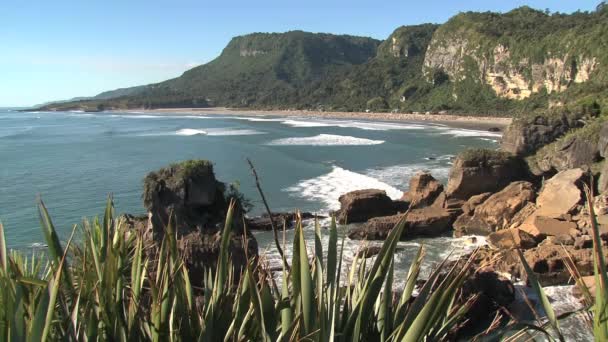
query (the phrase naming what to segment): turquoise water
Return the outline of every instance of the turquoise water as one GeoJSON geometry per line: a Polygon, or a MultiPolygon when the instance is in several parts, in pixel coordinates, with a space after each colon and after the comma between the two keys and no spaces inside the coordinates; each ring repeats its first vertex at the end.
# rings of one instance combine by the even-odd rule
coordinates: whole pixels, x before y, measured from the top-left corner
{"type": "MultiPolygon", "coordinates": [[[[271,208],[278,211],[298,209],[323,213],[336,208],[338,196],[347,191],[364,188],[383,188],[394,198],[400,197],[412,174],[421,169],[429,169],[440,179],[445,180],[454,154],[468,147],[496,147],[497,135],[489,132],[466,130],[431,124],[327,120],[312,118],[292,118],[238,116],[153,115],[132,113],[51,113],[37,112],[23,113],[0,110],[0,217],[5,227],[9,247],[26,248],[43,242],[35,206],[36,195],[40,194],[47,205],[62,238],[66,238],[72,226],[85,217],[101,214],[107,194],[113,193],[118,212],[144,213],[141,197],[142,180],[146,173],[173,162],[193,158],[209,159],[214,162],[217,178],[225,182],[239,181],[241,190],[253,201],[255,215],[263,210],[245,159],[250,158],[256,166],[271,208]]],[[[266,233],[258,233],[261,247],[271,249],[266,233]]]]}

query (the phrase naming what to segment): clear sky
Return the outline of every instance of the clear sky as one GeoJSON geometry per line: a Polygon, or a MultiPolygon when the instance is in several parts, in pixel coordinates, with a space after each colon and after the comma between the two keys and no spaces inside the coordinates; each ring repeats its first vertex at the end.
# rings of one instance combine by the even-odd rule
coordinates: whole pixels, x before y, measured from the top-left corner
{"type": "Polygon", "coordinates": [[[177,76],[193,66],[210,61],[217,56],[233,36],[254,32],[280,32],[297,29],[308,31],[369,36],[383,40],[398,26],[425,22],[442,23],[460,11],[505,11],[524,5],[539,9],[563,12],[594,10],[600,0],[530,0],[526,1],[484,0],[465,1],[443,0],[410,1],[404,0],[347,1],[315,0],[260,0],[256,1],[238,0],[229,1],[185,0],[160,1],[156,0],[71,0],[0,0],[0,106],[26,106],[54,100],[93,95],[106,90],[156,82],[177,76]]]}

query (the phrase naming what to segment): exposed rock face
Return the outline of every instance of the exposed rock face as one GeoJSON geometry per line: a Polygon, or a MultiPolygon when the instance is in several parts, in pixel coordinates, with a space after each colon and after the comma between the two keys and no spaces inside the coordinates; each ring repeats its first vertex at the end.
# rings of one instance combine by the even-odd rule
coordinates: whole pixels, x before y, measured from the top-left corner
{"type": "Polygon", "coordinates": [[[358,190],[350,192],[339,197],[339,201],[342,206],[336,215],[340,223],[351,223],[364,222],[374,217],[392,215],[401,210],[406,210],[403,204],[395,203],[387,196],[385,191],[374,189],[368,189],[364,190],[358,190]]]}
{"type": "Polygon", "coordinates": [[[439,70],[447,74],[452,81],[457,82],[464,80],[471,71],[467,66],[467,58],[477,63],[479,81],[488,84],[499,97],[516,100],[522,100],[544,89],[549,93],[565,91],[572,83],[582,83],[588,81],[591,75],[598,65],[596,58],[581,55],[573,56],[567,53],[561,56],[553,56],[549,55],[540,63],[531,63],[529,58],[514,59],[509,48],[501,44],[496,44],[489,57],[480,50],[479,42],[472,42],[461,30],[457,32],[448,32],[443,27],[438,30],[440,38],[436,37],[431,41],[426,54],[423,66],[423,73],[428,77],[434,70],[439,70]]]}
{"type": "Polygon", "coordinates": [[[525,206],[536,198],[533,184],[523,181],[512,183],[499,192],[490,196],[481,204],[477,206],[472,213],[463,213],[454,224],[454,228],[460,233],[457,235],[473,234],[486,235],[498,230],[508,228],[511,224],[512,218],[525,206]]]}
{"type": "Polygon", "coordinates": [[[505,249],[516,248],[527,249],[535,247],[538,243],[534,237],[526,232],[522,230],[516,228],[507,229],[499,230],[490,234],[487,239],[488,242],[492,247],[500,249],[505,249]]]}
{"type": "Polygon", "coordinates": [[[476,208],[478,206],[483,203],[493,194],[489,192],[477,195],[471,197],[462,207],[463,214],[465,214],[471,216],[476,208]]]}
{"type": "Polygon", "coordinates": [[[564,114],[548,117],[542,116],[538,116],[532,119],[516,119],[507,127],[503,135],[501,145],[501,150],[518,155],[527,155],[533,153],[541,147],[552,142],[573,128],[581,127],[583,124],[579,121],[580,117],[576,115],[569,115],[564,114]]]}
{"type": "Polygon", "coordinates": [[[409,190],[408,192],[404,193],[402,200],[410,203],[410,209],[419,208],[428,206],[433,204],[437,198],[443,191],[443,185],[438,181],[428,172],[420,172],[410,179],[409,190]]]}
{"type": "Polygon", "coordinates": [[[446,194],[449,199],[458,199],[464,202],[473,196],[488,192],[494,192],[503,188],[511,182],[527,178],[527,171],[523,161],[517,157],[512,156],[508,153],[504,152],[485,150],[471,150],[460,154],[456,159],[449,175],[449,179],[447,187],[446,194]]]}
{"type": "Polygon", "coordinates": [[[566,214],[570,214],[582,200],[582,193],[577,183],[582,179],[584,172],[582,169],[572,169],[560,172],[546,182],[537,199],[537,204],[538,210],[534,213],[538,216],[544,216],[554,218],[559,218],[566,214]]]}
{"type": "MultiPolygon", "coordinates": [[[[171,215],[178,241],[178,247],[183,255],[193,284],[200,285],[205,270],[216,265],[220,243],[220,234],[226,217],[228,202],[224,195],[225,185],[216,180],[211,162],[195,160],[173,165],[148,174],[144,180],[144,205],[148,211],[149,219],[124,216],[129,220],[128,224],[135,229],[142,229],[151,240],[146,249],[153,257],[159,242],[163,239],[166,225],[171,215]]],[[[230,247],[230,251],[236,276],[246,265],[247,257],[257,257],[258,247],[255,238],[249,233],[244,244],[243,239],[242,211],[239,204],[235,208],[230,247]]]]}
{"type": "Polygon", "coordinates": [[[216,180],[211,162],[206,161],[191,161],[178,164],[174,164],[170,166],[148,174],[144,180],[144,205],[150,214],[155,241],[161,238],[170,215],[173,215],[175,222],[175,228],[178,234],[186,234],[193,231],[214,228],[225,219],[227,204],[224,198],[224,184],[216,180]]]}
{"type": "MultiPolygon", "coordinates": [[[[450,230],[452,218],[451,214],[442,208],[431,207],[420,209],[414,209],[410,210],[406,218],[406,226],[400,240],[407,240],[419,237],[434,237],[442,235],[450,230]]],[[[397,215],[373,218],[368,221],[363,225],[351,229],[348,234],[349,238],[353,239],[384,240],[388,235],[392,229],[401,219],[404,215],[397,215]]]]}
{"type": "Polygon", "coordinates": [[[554,152],[548,154],[541,159],[536,161],[537,167],[543,172],[549,172],[554,170],[558,171],[562,171],[573,168],[588,167],[597,161],[599,157],[599,155],[596,142],[586,138],[572,137],[558,143],[554,152]]]}

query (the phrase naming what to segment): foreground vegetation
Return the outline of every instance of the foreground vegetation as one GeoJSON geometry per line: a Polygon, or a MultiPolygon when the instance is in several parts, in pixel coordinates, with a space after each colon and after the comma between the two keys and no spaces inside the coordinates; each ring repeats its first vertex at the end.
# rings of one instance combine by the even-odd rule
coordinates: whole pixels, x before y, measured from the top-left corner
{"type": "MultiPolygon", "coordinates": [[[[202,287],[193,285],[178,249],[176,237],[170,222],[166,228],[165,237],[158,248],[152,250],[140,232],[132,230],[120,219],[115,219],[113,205],[109,198],[102,220],[84,221],[80,228],[82,235],[78,243],[73,242],[77,226],[64,247],[59,240],[50,217],[43,203],[39,203],[41,226],[48,245],[48,256],[26,255],[16,251],[8,251],[3,228],[0,224],[0,340],[29,341],[54,340],[116,340],[283,341],[303,340],[310,341],[431,341],[452,339],[454,331],[464,322],[477,297],[462,298],[462,286],[471,273],[473,256],[452,267],[445,262],[435,269],[416,293],[424,251],[421,246],[411,265],[402,292],[393,289],[394,262],[393,258],[399,237],[405,228],[403,219],[391,232],[374,261],[368,265],[366,259],[355,258],[350,266],[343,265],[343,242],[338,241],[338,229],[334,220],[328,229],[329,239],[327,250],[323,251],[321,227],[316,223],[314,246],[306,246],[301,219],[296,224],[292,260],[283,259],[281,277],[278,283],[266,265],[252,256],[245,269],[235,271],[231,265],[228,247],[233,225],[234,201],[230,205],[220,240],[221,246],[217,264],[207,269],[202,287]]],[[[560,339],[559,324],[546,296],[530,270],[529,281],[538,293],[547,315],[546,323],[537,327],[519,322],[492,326],[474,338],[516,341],[536,331],[553,340],[547,329],[560,339]]],[[[595,299],[586,291],[594,334],[598,340],[608,340],[608,284],[597,225],[594,225],[596,284],[595,299]]]]}

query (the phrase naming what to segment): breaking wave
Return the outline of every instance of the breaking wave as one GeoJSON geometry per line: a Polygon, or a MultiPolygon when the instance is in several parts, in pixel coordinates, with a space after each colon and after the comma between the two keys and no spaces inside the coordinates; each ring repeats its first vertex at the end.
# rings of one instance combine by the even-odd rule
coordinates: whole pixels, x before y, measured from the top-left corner
{"type": "Polygon", "coordinates": [[[268,145],[291,146],[345,146],[368,145],[378,145],[384,143],[384,140],[374,140],[349,136],[345,136],[329,134],[318,134],[320,135],[309,137],[297,137],[278,139],[272,141],[266,144],[268,145]]]}

